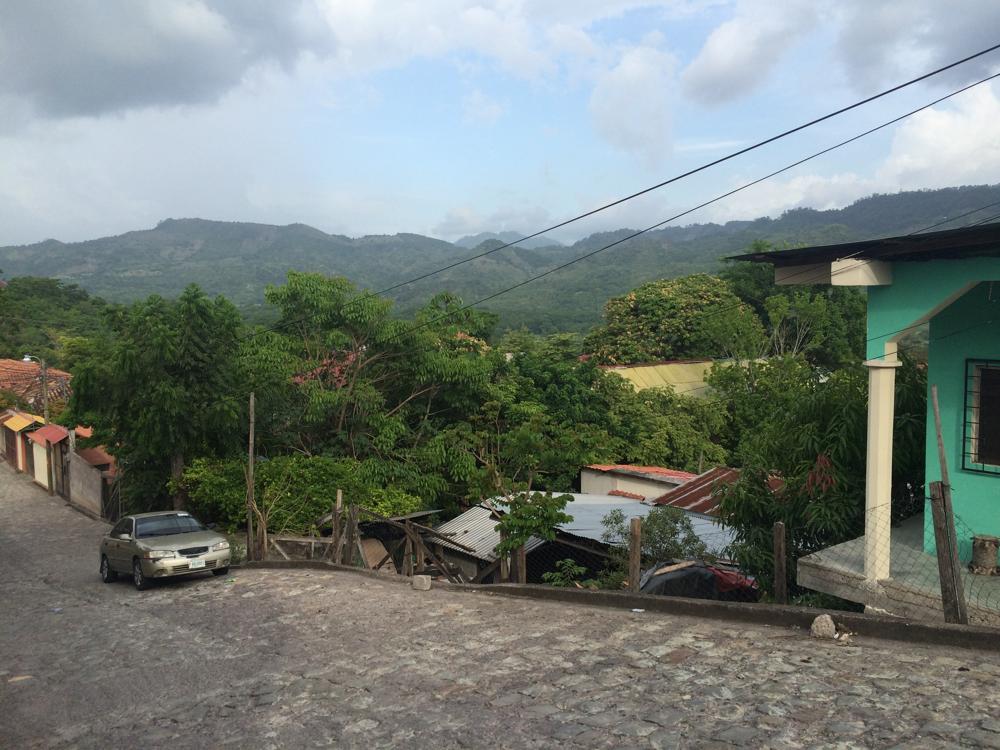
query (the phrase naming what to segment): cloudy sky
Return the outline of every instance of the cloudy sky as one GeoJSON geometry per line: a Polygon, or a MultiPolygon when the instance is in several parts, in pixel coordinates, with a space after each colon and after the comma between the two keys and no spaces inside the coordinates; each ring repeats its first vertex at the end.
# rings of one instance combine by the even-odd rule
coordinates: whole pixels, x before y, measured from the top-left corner
{"type": "MultiPolygon", "coordinates": [[[[71,241],[147,227],[168,216],[310,224],[326,231],[353,235],[413,231],[451,239],[481,230],[533,231],[1000,41],[1000,4],[994,0],[852,0],[824,4],[806,0],[479,0],[0,0],[0,245],[56,239],[71,241]]],[[[868,193],[1000,181],[1000,86],[986,84],[902,124],[687,218],[683,222],[751,218],[797,206],[836,207],[868,193]]],[[[562,240],[621,226],[645,226],[1000,69],[1000,52],[563,231],[562,240]]]]}

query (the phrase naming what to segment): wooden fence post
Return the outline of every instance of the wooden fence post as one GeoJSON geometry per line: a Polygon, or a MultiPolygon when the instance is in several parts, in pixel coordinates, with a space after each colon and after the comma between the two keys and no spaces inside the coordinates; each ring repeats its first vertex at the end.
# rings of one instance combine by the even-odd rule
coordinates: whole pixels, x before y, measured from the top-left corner
{"type": "Polygon", "coordinates": [[[781,604],[788,604],[787,573],[786,531],[784,522],[778,521],[773,525],[773,566],[774,576],[773,593],[775,602],[781,604]]]}
{"type": "Polygon", "coordinates": [[[353,566],[355,561],[355,548],[358,543],[359,534],[358,529],[358,514],[357,505],[351,505],[348,512],[348,518],[346,534],[345,555],[344,565],[353,566]]]}
{"type": "Polygon", "coordinates": [[[634,517],[630,521],[629,556],[629,589],[634,592],[638,592],[641,572],[641,552],[642,534],[641,530],[642,522],[642,518],[634,517]]]}
{"type": "Polygon", "coordinates": [[[957,569],[957,556],[953,554],[948,528],[949,524],[949,516],[945,503],[942,482],[930,482],[930,494],[943,609],[945,621],[949,623],[968,624],[963,618],[961,603],[963,593],[959,571],[957,569]]]}
{"type": "MultiPolygon", "coordinates": [[[[500,583],[506,583],[510,582],[510,559],[508,554],[505,553],[500,555],[500,583]]],[[[502,530],[500,534],[501,544],[506,540],[506,535],[502,530]]]]}
{"type": "Polygon", "coordinates": [[[517,576],[517,583],[522,584],[527,584],[526,548],[523,544],[516,550],[517,576]]]}
{"type": "Polygon", "coordinates": [[[336,501],[331,513],[331,541],[332,551],[331,558],[334,563],[340,563],[340,558],[339,554],[342,529],[343,490],[338,489],[336,495],[336,501]]]}
{"type": "Polygon", "coordinates": [[[408,523],[414,536],[415,569],[414,573],[423,573],[426,567],[425,553],[426,549],[419,534],[416,531],[412,530],[412,524],[408,523]]]}
{"type": "Polygon", "coordinates": [[[407,524],[405,532],[405,538],[403,560],[403,576],[412,577],[414,573],[413,562],[413,545],[412,534],[407,524]]]}
{"type": "MultiPolygon", "coordinates": [[[[944,600],[945,582],[942,571],[938,570],[942,575],[942,595],[946,621],[968,624],[968,617],[959,563],[957,542],[954,521],[948,465],[943,439],[937,385],[932,384],[931,392],[941,475],[941,482],[937,483],[940,496],[941,513],[943,521],[942,536],[938,535],[938,526],[935,518],[935,529],[936,547],[940,550],[941,540],[943,536],[946,543],[944,548],[947,553],[947,566],[953,600],[952,604],[954,620],[948,620],[948,606],[944,600]]],[[[934,490],[931,483],[932,512],[935,504],[933,497],[934,490]]]]}

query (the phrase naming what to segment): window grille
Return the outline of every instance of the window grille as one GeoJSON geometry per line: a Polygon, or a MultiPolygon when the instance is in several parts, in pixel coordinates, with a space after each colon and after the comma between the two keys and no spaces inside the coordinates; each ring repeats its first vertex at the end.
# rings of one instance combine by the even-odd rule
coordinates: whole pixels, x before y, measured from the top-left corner
{"type": "Polygon", "coordinates": [[[966,361],[966,371],[963,448],[963,469],[983,473],[1000,474],[1000,360],[970,359],[966,361]]]}

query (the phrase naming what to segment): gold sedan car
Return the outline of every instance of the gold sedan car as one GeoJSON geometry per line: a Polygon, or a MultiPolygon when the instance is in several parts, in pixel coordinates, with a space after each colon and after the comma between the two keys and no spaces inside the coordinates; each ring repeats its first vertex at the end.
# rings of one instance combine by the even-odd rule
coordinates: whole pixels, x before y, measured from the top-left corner
{"type": "Polygon", "coordinates": [[[100,547],[100,575],[105,584],[116,580],[118,574],[130,575],[136,588],[143,591],[155,580],[211,570],[216,576],[228,573],[230,561],[230,546],[225,537],[208,529],[188,513],[181,511],[169,511],[124,516],[102,540],[100,547]]]}

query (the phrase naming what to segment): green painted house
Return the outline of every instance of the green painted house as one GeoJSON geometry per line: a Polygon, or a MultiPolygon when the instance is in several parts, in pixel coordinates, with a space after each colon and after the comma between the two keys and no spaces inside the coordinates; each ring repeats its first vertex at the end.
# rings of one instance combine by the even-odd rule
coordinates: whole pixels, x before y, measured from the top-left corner
{"type": "MultiPolygon", "coordinates": [[[[803,558],[797,563],[800,584],[892,613],[938,619],[941,607],[930,509],[897,527],[890,527],[890,516],[895,378],[900,340],[916,328],[928,324],[928,386],[937,385],[961,558],[966,563],[971,557],[972,535],[1000,535],[1000,223],[961,229],[828,246],[746,255],[742,259],[773,264],[777,284],[826,284],[866,287],[868,299],[866,362],[869,374],[865,536],[803,558]]],[[[1000,623],[1000,586],[995,577],[965,575],[971,619],[1000,623]]],[[[933,416],[929,412],[926,447],[926,482],[938,480],[941,475],[933,416]]]]}

